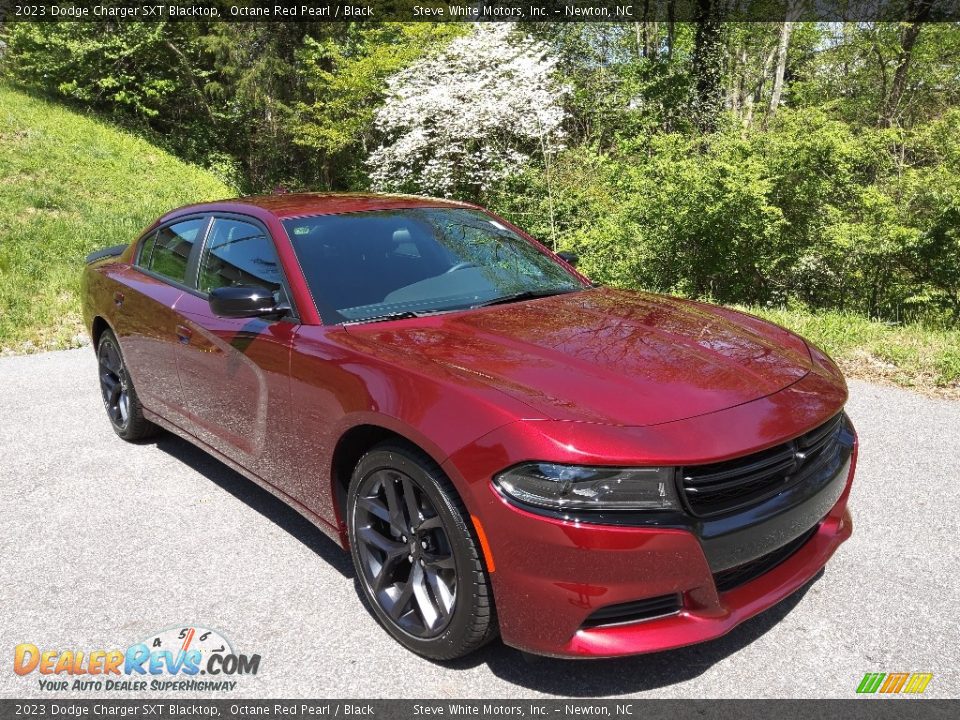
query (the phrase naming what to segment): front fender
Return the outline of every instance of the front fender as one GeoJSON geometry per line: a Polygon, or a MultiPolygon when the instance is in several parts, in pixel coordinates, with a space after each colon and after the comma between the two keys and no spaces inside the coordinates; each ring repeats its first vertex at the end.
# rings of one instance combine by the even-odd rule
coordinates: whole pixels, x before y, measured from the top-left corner
{"type": "MultiPolygon", "coordinates": [[[[449,456],[497,428],[524,416],[526,408],[481,382],[467,380],[440,367],[409,355],[386,359],[369,352],[369,347],[338,327],[304,326],[297,336],[291,358],[291,415],[294,447],[301,457],[300,476],[311,480],[304,483],[307,504],[326,521],[339,525],[341,520],[337,500],[337,479],[333,462],[340,440],[352,430],[365,425],[383,428],[417,446],[442,466],[449,456]]],[[[469,508],[466,490],[451,478],[469,508]]]]}

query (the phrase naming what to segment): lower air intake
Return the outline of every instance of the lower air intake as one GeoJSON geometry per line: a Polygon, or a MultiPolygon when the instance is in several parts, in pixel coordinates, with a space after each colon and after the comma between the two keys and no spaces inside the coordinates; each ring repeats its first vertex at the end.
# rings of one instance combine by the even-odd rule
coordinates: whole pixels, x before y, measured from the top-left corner
{"type": "Polygon", "coordinates": [[[797,538],[777,549],[752,561],[714,574],[714,579],[718,592],[726,592],[755,579],[772,569],[786,560],[804,545],[819,530],[819,523],[797,538]]]}
{"type": "Polygon", "coordinates": [[[670,594],[603,607],[596,611],[584,622],[583,627],[591,628],[643,621],[674,614],[680,611],[682,603],[680,594],[670,594]]]}

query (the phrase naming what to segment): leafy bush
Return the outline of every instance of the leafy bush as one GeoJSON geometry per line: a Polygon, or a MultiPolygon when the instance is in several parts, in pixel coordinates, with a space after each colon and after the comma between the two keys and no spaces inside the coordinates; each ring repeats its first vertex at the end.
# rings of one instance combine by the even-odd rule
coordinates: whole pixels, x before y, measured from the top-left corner
{"type": "Polygon", "coordinates": [[[531,171],[500,186],[487,198],[496,207],[551,243],[580,251],[584,270],[598,281],[626,287],[642,287],[725,302],[777,304],[796,301],[813,308],[834,308],[892,320],[957,321],[960,314],[960,113],[950,113],[937,123],[914,131],[855,128],[816,109],[782,110],[770,129],[749,131],[733,121],[714,135],[698,138],[672,133],[620,142],[611,153],[581,147],[564,152],[549,171],[531,171]]]}

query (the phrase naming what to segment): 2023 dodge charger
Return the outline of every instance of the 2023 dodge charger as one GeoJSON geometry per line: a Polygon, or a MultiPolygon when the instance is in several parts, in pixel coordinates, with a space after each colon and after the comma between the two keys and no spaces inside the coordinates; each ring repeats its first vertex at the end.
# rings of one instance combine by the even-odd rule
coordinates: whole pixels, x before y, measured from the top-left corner
{"type": "Polygon", "coordinates": [[[596,287],[574,269],[575,257],[554,254],[511,224],[471,204],[402,196],[306,194],[239,199],[180,208],[159,219],[136,242],[90,255],[84,274],[83,313],[96,350],[103,401],[115,432],[126,440],[142,439],[160,427],[185,437],[290,504],[351,553],[361,587],[381,624],[410,650],[441,660],[467,654],[497,634],[523,651],[557,656],[616,656],[673,648],[716,637],[796,591],[815,575],[852,531],[847,501],[856,459],[856,435],[843,409],[848,392],[839,370],[824,353],[785,329],[731,310],[668,297],[596,287]]]}

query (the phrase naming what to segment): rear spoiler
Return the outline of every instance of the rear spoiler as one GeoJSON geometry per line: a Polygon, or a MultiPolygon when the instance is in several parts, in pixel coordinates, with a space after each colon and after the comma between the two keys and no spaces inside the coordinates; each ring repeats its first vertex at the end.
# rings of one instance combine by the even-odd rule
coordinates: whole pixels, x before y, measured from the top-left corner
{"type": "Polygon", "coordinates": [[[88,265],[92,263],[105,258],[120,256],[127,248],[128,244],[122,244],[96,251],[86,256],[85,261],[88,265]]]}

